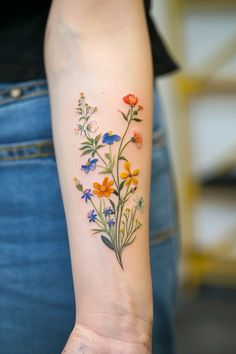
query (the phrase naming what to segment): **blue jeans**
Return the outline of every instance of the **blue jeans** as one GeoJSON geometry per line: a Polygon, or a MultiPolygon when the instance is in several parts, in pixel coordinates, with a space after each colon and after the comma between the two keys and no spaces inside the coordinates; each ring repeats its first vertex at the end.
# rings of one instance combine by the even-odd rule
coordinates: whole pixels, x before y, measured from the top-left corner
{"type": "MultiPolygon", "coordinates": [[[[8,84],[0,84],[0,354],[57,354],[61,352],[74,323],[75,309],[67,231],[53,148],[48,94],[46,80],[37,80],[20,83],[8,84]]],[[[176,267],[177,249],[175,201],[164,130],[159,108],[158,96],[155,89],[153,139],[153,147],[150,222],[150,242],[154,305],[153,354],[174,354],[174,328],[176,285],[176,267]]]]}

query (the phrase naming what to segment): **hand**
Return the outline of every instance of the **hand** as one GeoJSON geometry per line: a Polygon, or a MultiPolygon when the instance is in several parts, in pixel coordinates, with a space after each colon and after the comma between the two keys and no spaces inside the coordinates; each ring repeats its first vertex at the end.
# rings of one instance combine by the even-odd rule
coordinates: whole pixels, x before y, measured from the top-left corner
{"type": "Polygon", "coordinates": [[[107,337],[100,335],[96,333],[92,330],[80,324],[76,324],[67,342],[62,354],[151,354],[151,337],[145,334],[138,336],[141,338],[137,338],[137,342],[125,340],[118,339],[115,337],[107,337]]]}

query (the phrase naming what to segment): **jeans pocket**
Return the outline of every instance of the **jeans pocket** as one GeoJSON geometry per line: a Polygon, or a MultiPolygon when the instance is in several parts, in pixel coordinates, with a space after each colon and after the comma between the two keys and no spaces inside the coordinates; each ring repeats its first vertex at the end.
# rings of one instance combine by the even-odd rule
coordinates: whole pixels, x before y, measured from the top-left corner
{"type": "Polygon", "coordinates": [[[66,231],[63,207],[52,141],[47,139],[23,142],[15,144],[8,144],[0,145],[0,228],[0,240],[9,243],[21,242],[23,244],[30,242],[38,242],[38,238],[42,239],[46,242],[51,238],[59,239],[59,230],[64,230],[64,235],[66,235],[66,231]]]}
{"type": "Polygon", "coordinates": [[[150,197],[150,240],[151,244],[158,243],[171,237],[175,234],[175,194],[174,190],[168,151],[168,147],[167,147],[164,129],[160,128],[154,130],[153,135],[152,160],[151,188],[150,197]]]}
{"type": "Polygon", "coordinates": [[[66,224],[55,159],[53,155],[53,148],[51,140],[43,139],[1,145],[2,160],[0,162],[0,275],[1,282],[0,287],[1,298],[0,305],[1,320],[0,327],[0,353],[14,353],[14,347],[20,353],[25,353],[25,346],[28,341],[29,337],[35,338],[33,345],[33,352],[37,352],[36,348],[41,348],[40,352],[50,352],[50,347],[57,347],[56,339],[63,333],[68,334],[74,319],[74,301],[69,249],[66,224]],[[18,346],[11,344],[12,332],[17,333],[15,339],[18,346]],[[44,342],[37,341],[39,332],[44,342]],[[59,319],[64,318],[64,322],[59,319]]]}
{"type": "Polygon", "coordinates": [[[15,102],[20,102],[25,100],[42,96],[48,94],[48,90],[47,83],[45,79],[35,79],[37,80],[33,80],[13,83],[1,83],[0,81],[0,106],[5,105],[11,104],[15,102]]]}
{"type": "Polygon", "coordinates": [[[4,84],[0,83],[0,144],[9,144],[20,143],[24,141],[31,140],[49,139],[52,137],[51,126],[51,120],[49,99],[47,91],[47,85],[45,80],[37,80],[33,81],[29,81],[20,83],[8,84],[4,84]]]}
{"type": "Polygon", "coordinates": [[[41,140],[36,140],[16,143],[4,144],[0,144],[0,163],[6,161],[10,162],[11,161],[24,160],[36,158],[49,157],[54,157],[54,150],[53,143],[51,139],[45,139],[41,140]]]}

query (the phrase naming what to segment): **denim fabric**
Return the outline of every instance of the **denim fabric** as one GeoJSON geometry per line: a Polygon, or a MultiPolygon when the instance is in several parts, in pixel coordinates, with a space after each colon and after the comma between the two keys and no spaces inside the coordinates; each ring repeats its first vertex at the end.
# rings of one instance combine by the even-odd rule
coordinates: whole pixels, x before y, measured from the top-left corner
{"type": "MultiPolygon", "coordinates": [[[[36,80],[15,84],[0,84],[0,354],[57,354],[61,352],[74,323],[74,298],[67,232],[53,148],[48,94],[45,80],[36,80]]],[[[158,96],[155,89],[153,140],[151,209],[150,230],[151,260],[154,297],[154,309],[153,354],[174,354],[174,317],[176,286],[176,264],[177,250],[175,201],[164,130],[159,108],[158,96]]]]}
{"type": "Polygon", "coordinates": [[[171,169],[164,123],[157,90],[155,87],[154,94],[153,139],[152,160],[151,191],[150,216],[150,250],[153,292],[154,308],[153,343],[153,354],[175,354],[175,322],[177,289],[177,275],[178,243],[177,210],[172,172],[171,169]]]}

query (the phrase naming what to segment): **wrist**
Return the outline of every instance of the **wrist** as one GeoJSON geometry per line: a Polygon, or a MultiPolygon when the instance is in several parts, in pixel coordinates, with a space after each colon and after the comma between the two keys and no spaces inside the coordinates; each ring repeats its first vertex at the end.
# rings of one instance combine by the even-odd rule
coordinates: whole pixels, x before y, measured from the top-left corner
{"type": "Polygon", "coordinates": [[[80,311],[76,319],[75,327],[78,328],[88,329],[92,332],[103,338],[108,338],[116,340],[118,342],[129,343],[133,343],[143,348],[149,348],[150,343],[152,335],[152,327],[153,319],[151,310],[150,312],[145,318],[142,317],[141,312],[135,314],[131,311],[125,313],[89,312],[82,312],[80,311]]]}
{"type": "MultiPolygon", "coordinates": [[[[91,353],[95,352],[99,354],[151,354],[151,345],[152,341],[151,330],[145,331],[147,330],[140,327],[138,330],[136,325],[135,326],[135,330],[132,329],[132,336],[131,334],[130,327],[127,333],[126,331],[126,336],[119,332],[118,325],[115,331],[109,335],[98,333],[89,327],[85,326],[80,323],[76,323],[69,339],[69,344],[74,348],[79,348],[84,350],[83,353],[91,353]]],[[[69,349],[68,353],[73,354],[78,352],[70,351],[69,349]]],[[[132,323],[137,324],[136,321],[132,323]]]]}
{"type": "Polygon", "coordinates": [[[124,283],[122,282],[117,282],[111,286],[108,286],[108,282],[103,285],[102,291],[91,289],[85,292],[79,292],[76,297],[78,299],[76,307],[76,324],[80,324],[93,330],[97,333],[104,336],[113,337],[124,340],[135,340],[139,335],[144,333],[146,337],[151,337],[152,333],[153,313],[153,303],[151,287],[149,282],[134,282],[131,280],[124,283]]]}

